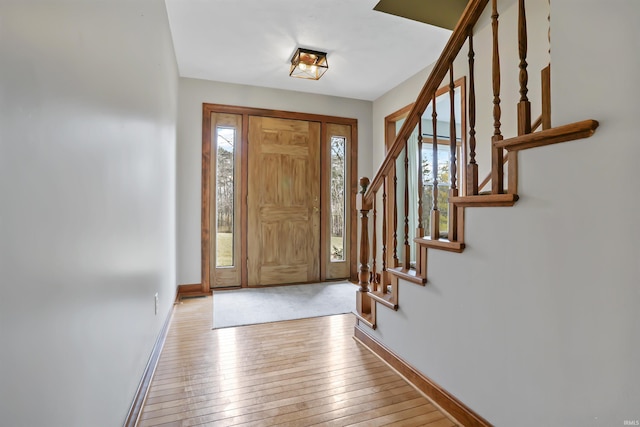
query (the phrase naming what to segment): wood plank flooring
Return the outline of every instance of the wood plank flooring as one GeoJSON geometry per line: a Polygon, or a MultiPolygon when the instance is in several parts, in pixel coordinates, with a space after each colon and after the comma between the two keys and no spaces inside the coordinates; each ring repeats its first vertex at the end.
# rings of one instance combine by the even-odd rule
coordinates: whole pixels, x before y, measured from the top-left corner
{"type": "Polygon", "coordinates": [[[349,314],[212,330],[211,297],[183,300],[177,307],[138,425],[145,426],[368,426],[396,425],[405,426],[449,427],[457,425],[373,354],[352,339],[355,316],[349,314]]]}

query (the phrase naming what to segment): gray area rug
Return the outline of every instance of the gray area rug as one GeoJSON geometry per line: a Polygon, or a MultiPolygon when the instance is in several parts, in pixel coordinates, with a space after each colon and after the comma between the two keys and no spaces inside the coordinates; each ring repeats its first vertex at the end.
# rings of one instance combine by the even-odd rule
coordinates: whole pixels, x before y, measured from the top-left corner
{"type": "Polygon", "coordinates": [[[220,328],[322,316],[347,313],[355,311],[356,292],[359,287],[349,282],[332,282],[326,283],[255,288],[225,291],[213,291],[213,329],[220,328]]]}

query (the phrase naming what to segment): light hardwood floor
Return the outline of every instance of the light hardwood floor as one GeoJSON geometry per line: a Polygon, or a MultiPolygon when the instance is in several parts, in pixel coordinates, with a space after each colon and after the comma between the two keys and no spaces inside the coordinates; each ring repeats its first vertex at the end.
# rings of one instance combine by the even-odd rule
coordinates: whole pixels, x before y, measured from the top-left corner
{"type": "Polygon", "coordinates": [[[384,425],[446,427],[456,425],[384,363],[352,338],[355,316],[348,314],[222,329],[211,330],[211,297],[183,300],[176,308],[168,336],[139,421],[139,426],[193,426],[197,425],[224,426],[238,425],[245,426],[380,426],[384,425]]]}

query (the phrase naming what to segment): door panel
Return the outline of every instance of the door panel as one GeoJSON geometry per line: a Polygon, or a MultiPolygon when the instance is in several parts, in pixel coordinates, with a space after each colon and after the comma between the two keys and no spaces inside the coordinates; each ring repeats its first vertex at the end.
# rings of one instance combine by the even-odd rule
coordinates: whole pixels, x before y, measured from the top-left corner
{"type": "Polygon", "coordinates": [[[320,233],[320,123],[297,120],[249,116],[249,159],[247,205],[248,215],[247,258],[248,280],[250,286],[319,281],[320,233]]]}

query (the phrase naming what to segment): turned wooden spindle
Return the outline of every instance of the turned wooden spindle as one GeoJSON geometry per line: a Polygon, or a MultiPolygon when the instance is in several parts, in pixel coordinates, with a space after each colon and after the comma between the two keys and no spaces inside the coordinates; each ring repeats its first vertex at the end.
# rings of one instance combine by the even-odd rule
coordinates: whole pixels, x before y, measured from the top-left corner
{"type": "Polygon", "coordinates": [[[432,129],[433,133],[432,144],[432,154],[433,158],[432,162],[433,186],[433,206],[431,212],[431,220],[430,218],[431,226],[431,234],[430,235],[432,240],[438,240],[440,233],[439,226],[440,214],[438,208],[438,154],[437,125],[436,97],[434,93],[432,100],[432,129]]]}
{"type": "Polygon", "coordinates": [[[549,10],[548,15],[548,48],[549,60],[549,64],[551,61],[551,36],[550,32],[551,32],[550,13],[550,0],[548,0],[548,6],[549,10]]]}
{"type": "Polygon", "coordinates": [[[544,130],[551,129],[552,126],[551,121],[551,50],[550,29],[551,31],[550,22],[550,0],[549,1],[548,27],[549,59],[549,64],[541,71],[542,87],[541,85],[542,91],[541,97],[542,101],[542,129],[544,130]]]}
{"type": "Polygon", "coordinates": [[[375,292],[378,283],[377,278],[377,222],[377,210],[376,206],[377,200],[377,192],[374,192],[373,197],[373,204],[372,208],[373,212],[373,216],[372,218],[373,224],[372,243],[371,241],[372,249],[372,262],[371,283],[373,283],[373,289],[375,292]]]}
{"type": "Polygon", "coordinates": [[[470,128],[469,133],[469,154],[470,158],[469,163],[467,166],[467,186],[466,191],[467,195],[478,195],[478,166],[476,162],[476,132],[475,128],[476,120],[476,105],[475,82],[474,64],[475,60],[475,53],[473,47],[473,35],[471,31],[468,38],[469,42],[469,52],[468,54],[469,62],[469,124],[470,128]]]}
{"type": "Polygon", "coordinates": [[[450,97],[450,176],[451,184],[450,189],[456,191],[456,195],[453,197],[457,196],[457,148],[456,133],[455,110],[455,89],[453,67],[451,63],[450,68],[449,99],[450,97]]]}
{"type": "Polygon", "coordinates": [[[387,244],[386,246],[387,238],[387,177],[383,181],[382,206],[383,211],[382,222],[382,258],[381,260],[382,264],[381,283],[384,289],[387,284],[387,244]]]}
{"type": "Polygon", "coordinates": [[[417,139],[418,149],[417,169],[418,177],[418,213],[417,222],[416,237],[424,237],[423,218],[423,188],[424,184],[423,179],[423,169],[422,162],[423,164],[422,149],[423,144],[422,133],[422,117],[419,118],[418,125],[418,141],[417,139]]]}
{"type": "Polygon", "coordinates": [[[405,141],[404,173],[405,177],[404,188],[405,188],[404,195],[404,243],[403,264],[403,268],[408,270],[410,267],[410,250],[411,248],[409,242],[410,242],[409,235],[409,158],[408,153],[409,149],[408,145],[408,141],[405,141]]]}
{"type": "Polygon", "coordinates": [[[500,95],[500,69],[499,46],[498,38],[499,32],[499,15],[497,7],[497,0],[492,0],[492,35],[493,39],[492,70],[493,104],[494,132],[492,139],[492,169],[491,173],[492,189],[492,194],[501,194],[504,192],[503,153],[503,148],[498,148],[493,145],[503,139],[500,120],[501,116],[500,95]]]}
{"type": "Polygon", "coordinates": [[[360,263],[359,278],[360,292],[369,292],[369,287],[368,287],[370,278],[368,261],[369,263],[369,238],[368,215],[370,208],[365,202],[364,195],[370,182],[369,178],[361,177],[359,181],[361,189],[357,199],[357,208],[361,214],[361,230],[360,253],[360,263]]]}
{"type": "Polygon", "coordinates": [[[397,176],[395,164],[394,163],[393,184],[393,202],[394,200],[393,207],[393,266],[394,268],[399,266],[399,262],[397,250],[398,242],[397,238],[398,218],[397,195],[397,176]]]}
{"type": "Polygon", "coordinates": [[[531,133],[531,107],[527,96],[528,92],[527,49],[527,28],[525,4],[525,0],[519,0],[518,19],[518,29],[519,65],[520,100],[518,104],[518,135],[522,135],[531,133]]]}
{"type": "MultiPolygon", "coordinates": [[[[456,156],[457,152],[456,126],[455,107],[455,90],[453,64],[450,64],[450,71],[449,95],[450,103],[450,160],[450,181],[449,200],[454,197],[457,197],[459,194],[457,186],[457,160],[456,156]]],[[[456,211],[455,206],[451,203],[449,203],[448,226],[448,237],[450,241],[457,241],[457,228],[456,211]]]]}
{"type": "MultiPolygon", "coordinates": [[[[519,70],[520,99],[517,105],[517,129],[518,135],[523,135],[530,134],[532,130],[531,125],[531,105],[527,96],[528,91],[527,50],[527,26],[526,17],[525,0],[519,0],[518,5],[518,34],[519,70]]],[[[507,153],[508,165],[508,193],[513,194],[517,194],[518,180],[518,174],[517,170],[518,162],[518,151],[511,151],[507,153]]]]}

